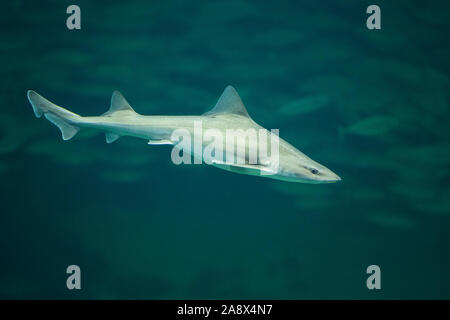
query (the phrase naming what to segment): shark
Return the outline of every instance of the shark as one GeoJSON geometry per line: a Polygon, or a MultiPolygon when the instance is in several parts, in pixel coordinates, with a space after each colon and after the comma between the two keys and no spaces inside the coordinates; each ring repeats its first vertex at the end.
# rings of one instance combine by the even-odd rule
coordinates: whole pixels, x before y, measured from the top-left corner
{"type": "MultiPolygon", "coordinates": [[[[123,136],[131,136],[147,140],[149,145],[176,145],[178,141],[174,138],[173,131],[182,129],[195,135],[195,123],[201,122],[204,128],[213,129],[222,133],[229,129],[241,129],[240,133],[245,134],[245,130],[250,129],[267,131],[269,138],[272,133],[255,122],[249,115],[239,95],[232,86],[227,86],[214,107],[209,111],[201,115],[171,116],[138,114],[119,91],[113,91],[109,110],[99,116],[81,116],[51,102],[32,90],[27,90],[27,97],[37,118],[44,117],[60,129],[63,140],[71,140],[83,127],[97,129],[105,133],[107,143],[111,143],[123,136]]],[[[244,159],[232,163],[215,159],[208,164],[231,172],[264,177],[285,181],[303,183],[332,183],[342,180],[339,176],[326,167],[313,160],[286,141],[280,137],[278,141],[278,153],[277,166],[273,167],[272,158],[258,155],[256,161],[250,163],[244,159]]],[[[247,141],[243,139],[237,139],[234,143],[238,144],[247,141]]],[[[201,150],[209,144],[205,141],[201,150]]],[[[198,157],[194,149],[193,156],[198,157]]],[[[232,150],[238,150],[239,146],[232,150]]]]}

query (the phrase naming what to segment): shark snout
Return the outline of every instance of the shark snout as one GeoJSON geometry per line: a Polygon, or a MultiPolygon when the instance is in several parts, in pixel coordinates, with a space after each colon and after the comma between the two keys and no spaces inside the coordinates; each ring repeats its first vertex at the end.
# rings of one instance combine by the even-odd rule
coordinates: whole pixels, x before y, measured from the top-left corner
{"type": "Polygon", "coordinates": [[[341,177],[334,173],[333,172],[330,178],[330,182],[337,182],[342,180],[341,177]]]}
{"type": "Polygon", "coordinates": [[[303,162],[299,165],[292,167],[286,166],[281,169],[279,174],[274,178],[282,180],[297,182],[317,184],[328,183],[334,183],[342,180],[340,176],[324,166],[310,160],[309,159],[308,163],[303,162]]]}
{"type": "Polygon", "coordinates": [[[317,180],[324,183],[330,183],[337,182],[342,180],[341,177],[329,169],[325,167],[322,166],[321,170],[320,171],[321,175],[317,176],[317,180]]]}
{"type": "Polygon", "coordinates": [[[307,165],[302,168],[306,168],[306,170],[302,170],[302,173],[305,177],[311,183],[332,183],[340,181],[341,177],[326,167],[316,162],[307,165]]]}

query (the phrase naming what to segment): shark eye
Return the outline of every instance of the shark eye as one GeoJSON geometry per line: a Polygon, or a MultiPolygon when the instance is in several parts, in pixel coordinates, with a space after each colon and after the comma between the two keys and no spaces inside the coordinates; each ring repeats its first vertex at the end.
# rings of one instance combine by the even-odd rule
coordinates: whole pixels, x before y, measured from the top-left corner
{"type": "Polygon", "coordinates": [[[317,169],[313,168],[311,168],[310,171],[312,174],[318,174],[319,172],[317,169]]]}

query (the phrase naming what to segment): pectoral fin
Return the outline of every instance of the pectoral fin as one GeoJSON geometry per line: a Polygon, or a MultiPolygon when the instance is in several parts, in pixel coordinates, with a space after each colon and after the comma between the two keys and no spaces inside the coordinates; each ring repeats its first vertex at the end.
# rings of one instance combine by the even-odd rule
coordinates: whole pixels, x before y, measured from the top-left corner
{"type": "Polygon", "coordinates": [[[149,140],[148,144],[151,145],[173,145],[173,142],[167,139],[162,139],[160,140],[149,140]]]}
{"type": "Polygon", "coordinates": [[[222,162],[222,161],[213,160],[212,159],[211,164],[219,168],[230,171],[236,173],[238,173],[250,175],[271,175],[277,173],[270,168],[270,167],[259,164],[239,164],[222,162]]]}

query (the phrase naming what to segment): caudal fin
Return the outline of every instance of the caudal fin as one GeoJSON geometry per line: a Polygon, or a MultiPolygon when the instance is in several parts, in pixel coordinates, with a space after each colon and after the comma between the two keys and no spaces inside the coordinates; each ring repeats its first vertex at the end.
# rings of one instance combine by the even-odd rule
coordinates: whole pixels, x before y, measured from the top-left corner
{"type": "Polygon", "coordinates": [[[61,130],[63,140],[68,140],[72,138],[80,129],[72,123],[81,118],[80,116],[54,104],[41,96],[32,90],[28,90],[27,95],[29,101],[37,118],[38,117],[39,119],[42,115],[61,130]]]}

